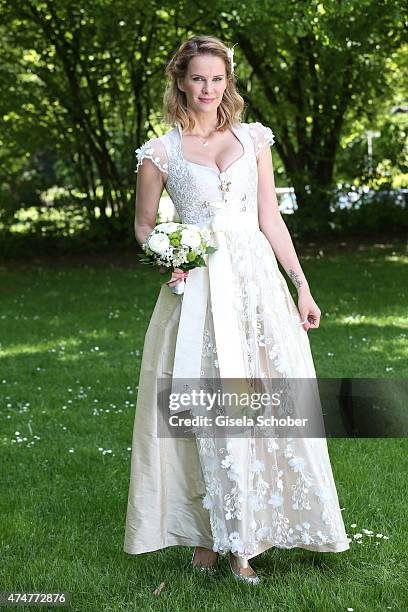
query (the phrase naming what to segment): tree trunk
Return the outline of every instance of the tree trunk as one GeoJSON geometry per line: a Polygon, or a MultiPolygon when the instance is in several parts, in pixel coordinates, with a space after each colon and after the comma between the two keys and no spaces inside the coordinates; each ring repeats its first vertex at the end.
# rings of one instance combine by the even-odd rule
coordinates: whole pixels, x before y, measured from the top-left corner
{"type": "Polygon", "coordinates": [[[332,200],[332,187],[330,182],[323,184],[320,176],[315,176],[308,178],[305,182],[305,174],[300,176],[292,176],[293,185],[295,192],[298,209],[296,215],[299,222],[299,230],[303,233],[311,235],[316,235],[329,234],[331,230],[330,223],[330,207],[332,200]]]}

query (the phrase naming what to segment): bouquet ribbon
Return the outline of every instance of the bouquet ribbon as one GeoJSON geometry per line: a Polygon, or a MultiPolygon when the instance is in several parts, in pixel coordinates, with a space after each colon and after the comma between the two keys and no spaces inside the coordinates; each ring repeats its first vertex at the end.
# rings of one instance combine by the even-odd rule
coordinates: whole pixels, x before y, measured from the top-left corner
{"type": "MultiPolygon", "coordinates": [[[[210,295],[218,360],[220,378],[237,378],[246,379],[247,374],[244,356],[245,348],[242,344],[237,310],[234,304],[233,270],[226,236],[228,232],[245,231],[245,240],[250,240],[250,233],[260,231],[257,213],[229,213],[221,207],[226,204],[220,202],[219,210],[208,221],[195,223],[198,227],[208,229],[215,240],[216,251],[205,255],[207,266],[191,269],[186,280],[181,309],[174,359],[172,392],[181,391],[177,384],[177,379],[200,379],[204,328],[208,299],[210,295]]],[[[217,207],[218,202],[212,202],[212,206],[217,207]]],[[[230,199],[227,206],[232,205],[230,199]]]]}

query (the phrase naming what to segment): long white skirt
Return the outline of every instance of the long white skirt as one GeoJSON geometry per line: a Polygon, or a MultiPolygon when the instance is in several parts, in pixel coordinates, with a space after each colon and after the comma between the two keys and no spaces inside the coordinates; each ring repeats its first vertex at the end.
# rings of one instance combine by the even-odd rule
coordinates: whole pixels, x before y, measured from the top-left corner
{"type": "MultiPolygon", "coordinates": [[[[171,382],[178,326],[183,298],[175,294],[163,283],[145,336],[134,425],[130,483],[125,531],[124,552],[138,554],[176,545],[206,547],[222,553],[231,551],[240,557],[240,565],[246,566],[248,560],[271,547],[288,548],[296,547],[323,552],[341,552],[350,548],[342,517],[325,438],[242,437],[198,437],[180,438],[158,437],[157,380],[166,378],[171,382]]],[[[244,352],[250,376],[258,378],[294,377],[314,378],[316,374],[307,333],[299,323],[299,313],[277,264],[275,256],[264,234],[259,232],[250,243],[237,233],[227,236],[234,271],[235,305],[239,312],[244,352]]],[[[218,378],[217,354],[210,295],[208,301],[203,343],[201,375],[205,378],[218,378]]]]}

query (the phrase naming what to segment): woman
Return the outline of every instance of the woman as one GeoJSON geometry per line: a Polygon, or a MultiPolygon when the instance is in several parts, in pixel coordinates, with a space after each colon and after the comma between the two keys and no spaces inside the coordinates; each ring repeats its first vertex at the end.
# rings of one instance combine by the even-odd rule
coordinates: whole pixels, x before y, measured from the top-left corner
{"type": "Polygon", "coordinates": [[[192,565],[210,574],[216,571],[218,553],[227,553],[233,576],[255,585],[260,579],[247,561],[272,546],[287,548],[299,547],[324,552],[342,552],[349,548],[337,496],[325,438],[261,437],[233,438],[163,438],[157,436],[157,396],[159,379],[206,377],[215,380],[241,377],[245,380],[302,378],[316,379],[307,330],[319,327],[320,311],[313,298],[277,204],[270,147],[275,142],[271,129],[258,122],[244,123],[239,120],[245,103],[236,90],[232,51],[215,37],[197,36],[183,42],[166,69],[169,80],[163,103],[168,124],[175,126],[163,136],[149,140],[137,150],[138,170],[135,227],[136,240],[143,245],[154,226],[160,197],[165,185],[182,222],[210,228],[219,250],[208,256],[208,266],[183,273],[175,268],[170,281],[162,285],[145,338],[134,427],[130,484],[124,550],[131,555],[176,545],[194,546],[192,565]],[[298,310],[279,270],[276,257],[293,282],[298,292],[298,310]],[[185,282],[184,293],[179,297],[170,288],[185,282]]]}

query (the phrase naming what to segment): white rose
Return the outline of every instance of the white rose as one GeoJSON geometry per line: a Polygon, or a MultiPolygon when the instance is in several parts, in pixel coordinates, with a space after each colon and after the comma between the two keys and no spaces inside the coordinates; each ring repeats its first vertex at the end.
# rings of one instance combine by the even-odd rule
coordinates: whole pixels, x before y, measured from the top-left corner
{"type": "Polygon", "coordinates": [[[201,243],[201,239],[200,234],[197,230],[189,229],[184,229],[181,234],[181,243],[183,246],[187,246],[193,249],[198,248],[201,243]]]}
{"type": "Polygon", "coordinates": [[[149,239],[147,244],[152,251],[160,255],[164,254],[169,247],[170,243],[169,239],[166,234],[158,233],[152,235],[149,239]]]}
{"type": "Polygon", "coordinates": [[[162,223],[157,225],[154,230],[157,230],[166,234],[170,234],[177,231],[178,229],[178,224],[173,222],[165,222],[167,223],[162,223]]]}

